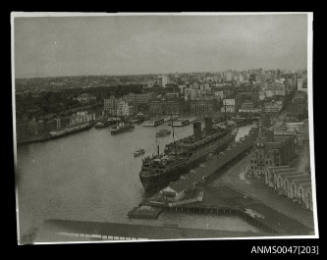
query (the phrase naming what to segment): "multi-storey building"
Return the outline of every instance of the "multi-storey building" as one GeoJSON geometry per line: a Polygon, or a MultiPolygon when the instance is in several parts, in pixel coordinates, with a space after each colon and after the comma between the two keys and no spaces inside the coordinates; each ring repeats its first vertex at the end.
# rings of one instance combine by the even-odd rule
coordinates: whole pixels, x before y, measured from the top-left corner
{"type": "Polygon", "coordinates": [[[236,110],[236,104],[235,99],[230,98],[228,99],[223,99],[223,106],[221,108],[221,112],[232,113],[234,113],[236,110]]]}
{"type": "Polygon", "coordinates": [[[181,100],[177,99],[173,99],[169,100],[154,100],[150,101],[149,106],[149,110],[152,115],[163,115],[180,114],[182,109],[182,105],[181,100]]]}
{"type": "Polygon", "coordinates": [[[130,93],[124,96],[123,99],[129,104],[133,105],[137,105],[148,104],[148,102],[152,99],[153,95],[153,93],[149,92],[145,93],[130,93]]]}
{"type": "MultiPolygon", "coordinates": [[[[258,138],[255,144],[255,148],[250,161],[250,168],[249,172],[252,176],[257,177],[263,177],[267,171],[267,167],[279,166],[284,165],[288,165],[291,160],[296,156],[295,151],[295,135],[283,135],[279,136],[275,135],[272,129],[263,128],[260,124],[258,138]]],[[[261,124],[261,122],[258,123],[261,124]]]]}
{"type": "Polygon", "coordinates": [[[132,111],[132,107],[123,99],[122,98],[118,99],[112,96],[108,99],[105,99],[104,102],[104,111],[107,115],[112,116],[122,116],[120,117],[130,116],[132,111]]]}
{"type": "Polygon", "coordinates": [[[192,100],[190,103],[190,112],[194,114],[202,114],[214,112],[216,109],[216,101],[213,99],[200,99],[196,100],[192,100]]]}
{"type": "Polygon", "coordinates": [[[266,113],[274,113],[272,114],[280,112],[283,107],[283,102],[281,101],[273,101],[269,102],[265,102],[264,105],[263,111],[266,113]]]}

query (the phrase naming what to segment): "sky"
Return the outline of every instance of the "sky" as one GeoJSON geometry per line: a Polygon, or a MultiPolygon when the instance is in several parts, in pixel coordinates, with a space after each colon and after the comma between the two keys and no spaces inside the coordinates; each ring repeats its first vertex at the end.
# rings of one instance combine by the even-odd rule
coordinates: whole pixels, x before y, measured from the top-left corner
{"type": "Polygon", "coordinates": [[[276,14],[274,15],[216,15],[204,16],[182,15],[140,16],[62,17],[15,17],[14,22],[14,50],[15,78],[44,77],[86,75],[113,75],[163,73],[185,72],[222,71],[230,69],[243,70],[256,68],[273,69],[277,68],[290,70],[305,69],[307,62],[307,14],[276,14]]]}

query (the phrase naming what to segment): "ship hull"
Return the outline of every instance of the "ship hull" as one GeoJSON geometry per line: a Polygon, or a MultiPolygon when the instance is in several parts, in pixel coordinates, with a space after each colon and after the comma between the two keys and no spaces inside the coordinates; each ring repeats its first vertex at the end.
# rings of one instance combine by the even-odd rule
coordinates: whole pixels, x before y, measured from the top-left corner
{"type": "Polygon", "coordinates": [[[181,166],[178,166],[168,171],[161,174],[146,174],[142,168],[140,175],[140,179],[146,193],[150,193],[155,192],[169,185],[170,182],[178,180],[181,175],[186,174],[192,169],[198,166],[200,163],[205,161],[209,153],[216,152],[220,152],[227,148],[228,145],[235,139],[235,135],[230,134],[223,143],[219,142],[219,139],[216,144],[212,144],[205,148],[196,152],[190,157],[186,163],[181,166]]]}
{"type": "Polygon", "coordinates": [[[93,127],[94,124],[91,122],[82,127],[77,129],[67,130],[67,131],[56,135],[52,135],[48,133],[46,134],[41,135],[37,137],[25,139],[26,140],[19,140],[18,143],[20,145],[30,144],[31,143],[44,142],[60,138],[80,132],[88,130],[93,127]]]}
{"type": "Polygon", "coordinates": [[[133,127],[129,127],[127,128],[123,128],[116,130],[111,130],[111,135],[115,135],[130,131],[131,131],[135,128],[133,127]]]}
{"type": "Polygon", "coordinates": [[[69,129],[65,132],[55,135],[50,136],[50,139],[54,139],[70,135],[75,133],[80,132],[87,130],[88,130],[93,127],[94,123],[92,122],[90,122],[79,128],[72,128],[70,131],[69,129]]]}

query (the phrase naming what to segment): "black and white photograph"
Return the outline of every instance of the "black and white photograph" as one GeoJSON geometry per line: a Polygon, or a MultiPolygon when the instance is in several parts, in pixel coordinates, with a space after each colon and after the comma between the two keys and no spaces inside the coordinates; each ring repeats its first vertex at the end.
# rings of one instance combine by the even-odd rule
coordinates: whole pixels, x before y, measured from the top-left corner
{"type": "Polygon", "coordinates": [[[314,21],[312,12],[249,12],[109,13],[11,12],[11,46],[13,126],[17,236],[19,245],[77,243],[112,243],[191,240],[220,240],[310,238],[318,238],[314,145],[312,58],[313,26],[314,21]]]}

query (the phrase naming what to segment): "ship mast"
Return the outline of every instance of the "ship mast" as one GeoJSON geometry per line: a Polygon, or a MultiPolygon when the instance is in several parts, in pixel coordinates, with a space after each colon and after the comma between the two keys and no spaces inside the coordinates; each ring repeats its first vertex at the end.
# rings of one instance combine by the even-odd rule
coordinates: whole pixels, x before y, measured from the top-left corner
{"type": "Polygon", "coordinates": [[[227,127],[227,112],[226,108],[227,106],[226,102],[223,101],[224,103],[225,117],[225,123],[227,127]]]}
{"type": "Polygon", "coordinates": [[[160,149],[157,135],[157,126],[155,122],[156,122],[156,117],[154,121],[155,127],[155,140],[157,151],[157,155],[159,158],[160,153],[160,149]]]}
{"type": "Polygon", "coordinates": [[[177,154],[177,149],[175,139],[174,125],[173,120],[173,116],[171,112],[171,123],[172,131],[173,141],[174,145],[175,155],[177,154]]]}

